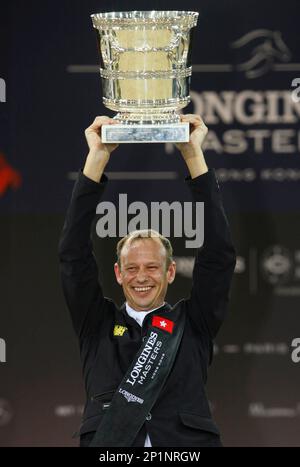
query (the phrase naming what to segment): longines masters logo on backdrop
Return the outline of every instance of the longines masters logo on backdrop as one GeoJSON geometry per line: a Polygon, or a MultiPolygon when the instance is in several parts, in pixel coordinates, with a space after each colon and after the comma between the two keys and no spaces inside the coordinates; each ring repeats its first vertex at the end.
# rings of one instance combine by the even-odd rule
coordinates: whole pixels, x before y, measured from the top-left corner
{"type": "MultiPolygon", "coordinates": [[[[255,155],[266,160],[273,155],[298,156],[300,151],[300,133],[299,129],[300,107],[300,63],[295,60],[286,37],[287,32],[263,28],[246,31],[228,42],[228,56],[233,57],[230,63],[193,63],[193,82],[196,89],[190,91],[194,114],[200,114],[209,128],[203,147],[203,151],[210,151],[218,155],[255,155]],[[216,73],[220,74],[220,83],[223,76],[233,75],[233,85],[237,79],[245,85],[230,89],[217,89],[198,91],[197,86],[203,87],[197,77],[216,73]],[[279,85],[274,88],[274,78],[279,85]],[[257,82],[262,83],[258,88],[257,82]]],[[[257,171],[253,168],[238,169],[224,168],[218,175],[219,181],[238,181],[252,182],[258,178],[264,182],[274,181],[279,182],[292,182],[300,180],[300,170],[296,167],[272,167],[260,167],[257,171]]],[[[99,67],[95,65],[72,64],[67,67],[67,71],[72,74],[80,74],[99,73],[99,67]]],[[[175,151],[173,143],[165,143],[165,153],[170,154],[175,151]]],[[[177,173],[165,173],[165,176],[177,178],[177,173]]],[[[128,174],[124,173],[119,178],[123,178],[128,174]]]]}

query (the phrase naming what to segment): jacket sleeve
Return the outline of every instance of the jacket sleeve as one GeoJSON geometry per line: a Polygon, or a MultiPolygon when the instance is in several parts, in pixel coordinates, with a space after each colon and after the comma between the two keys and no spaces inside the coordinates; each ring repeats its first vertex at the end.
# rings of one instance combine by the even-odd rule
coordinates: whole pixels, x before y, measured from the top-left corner
{"type": "Polygon", "coordinates": [[[229,296],[230,286],[236,261],[236,256],[230,233],[228,222],[223,208],[219,186],[213,168],[192,180],[189,176],[186,180],[195,201],[204,202],[204,243],[197,251],[193,271],[193,280],[190,298],[186,301],[188,315],[200,331],[205,333],[211,340],[215,337],[225,317],[229,296]]]}
{"type": "Polygon", "coordinates": [[[98,279],[98,269],[93,250],[91,236],[91,228],[92,222],[95,216],[96,207],[107,182],[107,178],[104,174],[99,183],[97,183],[86,177],[80,169],[77,181],[74,186],[70,203],[67,212],[59,243],[59,255],[61,279],[63,291],[68,308],[70,312],[72,321],[76,334],[80,337],[91,332],[95,331],[101,320],[101,310],[104,300],[101,286],[98,279]]]}

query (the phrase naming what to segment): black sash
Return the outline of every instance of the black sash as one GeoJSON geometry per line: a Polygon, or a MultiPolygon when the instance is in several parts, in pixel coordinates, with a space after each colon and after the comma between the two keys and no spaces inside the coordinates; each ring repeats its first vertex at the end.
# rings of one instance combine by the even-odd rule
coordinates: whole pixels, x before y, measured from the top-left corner
{"type": "Polygon", "coordinates": [[[158,311],[157,315],[153,312],[146,337],[117,390],[97,429],[96,433],[89,447],[104,447],[117,446],[122,447],[131,446],[151,409],[155,403],[166,380],[172,368],[183,333],[185,321],[185,315],[179,303],[171,312],[158,311]]]}

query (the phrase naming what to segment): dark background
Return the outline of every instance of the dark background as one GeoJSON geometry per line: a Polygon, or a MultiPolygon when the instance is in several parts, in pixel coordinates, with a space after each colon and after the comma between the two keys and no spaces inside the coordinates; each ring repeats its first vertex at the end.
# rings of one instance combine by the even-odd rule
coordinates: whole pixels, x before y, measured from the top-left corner
{"type": "MultiPolygon", "coordinates": [[[[223,121],[216,112],[215,122],[211,121],[206,106],[200,111],[209,128],[222,143],[220,152],[208,145],[205,152],[208,165],[216,168],[238,255],[231,296],[230,314],[217,339],[214,362],[209,375],[208,394],[214,416],[222,431],[224,444],[234,446],[299,446],[300,394],[299,366],[291,360],[291,341],[300,334],[299,298],[300,294],[299,196],[300,192],[299,142],[296,135],[299,130],[300,104],[295,104],[288,122],[282,99],[279,104],[277,122],[271,123],[267,120],[266,93],[276,91],[289,100],[292,80],[300,75],[299,23],[300,5],[298,0],[279,2],[263,0],[202,0],[164,3],[164,9],[200,11],[193,44],[192,103],[183,111],[199,113],[199,98],[206,102],[206,92],[221,97],[225,91],[233,91],[236,98],[246,91],[251,91],[265,106],[259,123],[244,123],[235,113],[231,122],[223,121]],[[267,138],[261,151],[254,147],[252,139],[248,137],[249,149],[232,154],[224,146],[223,136],[230,130],[269,130],[271,137],[267,138]],[[266,38],[253,39],[244,47],[235,50],[231,43],[247,34],[258,30],[279,31],[289,52],[285,62],[281,47],[266,38]],[[238,67],[251,58],[254,50],[267,42],[270,51],[261,57],[254,69],[264,67],[261,76],[252,78],[238,67]],[[269,141],[276,130],[294,131],[288,146],[276,152],[269,141]]],[[[61,0],[37,2],[3,1],[1,5],[0,77],[6,81],[6,103],[0,103],[0,294],[0,337],[6,341],[6,362],[0,363],[0,446],[70,446],[78,443],[70,437],[79,426],[84,398],[77,344],[60,288],[57,253],[59,235],[77,171],[83,166],[87,151],[83,132],[96,115],[113,114],[101,104],[102,91],[99,73],[70,72],[69,65],[98,65],[96,37],[89,16],[93,12],[161,9],[161,2],[147,2],[61,0]]],[[[103,199],[117,202],[119,193],[127,193],[129,201],[189,200],[189,194],[182,180],[187,172],[179,152],[171,146],[159,144],[123,145],[112,155],[107,171],[122,173],[110,182],[103,199]],[[143,172],[175,173],[175,179],[125,180],[127,171],[143,172]]],[[[113,277],[115,239],[101,240],[95,236],[95,246],[106,294],[122,304],[122,294],[113,277]]],[[[177,285],[169,288],[168,301],[173,304],[189,292],[194,251],[185,249],[184,240],[174,239],[174,248],[178,263],[177,285]]],[[[249,99],[244,109],[247,117],[253,114],[253,103],[249,99]]]]}

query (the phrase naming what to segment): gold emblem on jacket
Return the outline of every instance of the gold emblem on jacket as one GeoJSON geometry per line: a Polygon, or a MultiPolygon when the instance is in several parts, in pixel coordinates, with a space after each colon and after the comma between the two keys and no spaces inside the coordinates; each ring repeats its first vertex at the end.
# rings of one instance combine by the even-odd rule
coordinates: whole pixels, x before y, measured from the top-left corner
{"type": "Polygon", "coordinates": [[[113,335],[116,336],[123,336],[124,332],[127,330],[128,330],[128,328],[121,325],[117,325],[117,323],[114,327],[113,335]]]}

